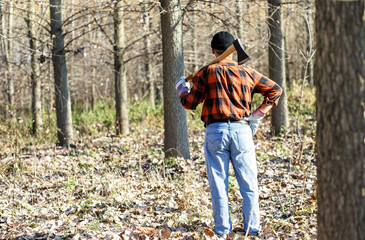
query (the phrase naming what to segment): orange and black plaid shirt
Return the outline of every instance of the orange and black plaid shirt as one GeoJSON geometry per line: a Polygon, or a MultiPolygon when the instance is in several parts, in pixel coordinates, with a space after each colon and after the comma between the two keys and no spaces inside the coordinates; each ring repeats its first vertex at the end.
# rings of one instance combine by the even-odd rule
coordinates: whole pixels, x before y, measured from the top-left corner
{"type": "Polygon", "coordinates": [[[282,92],[281,87],[273,81],[259,73],[253,69],[245,66],[239,65],[236,62],[226,59],[218,63],[209,65],[204,67],[196,74],[192,80],[193,85],[189,93],[185,93],[181,94],[180,99],[183,106],[187,109],[195,110],[198,104],[204,102],[201,116],[201,120],[205,122],[211,122],[219,120],[239,120],[250,115],[251,111],[251,103],[253,94],[258,92],[267,98],[267,101],[277,105],[282,92]]]}

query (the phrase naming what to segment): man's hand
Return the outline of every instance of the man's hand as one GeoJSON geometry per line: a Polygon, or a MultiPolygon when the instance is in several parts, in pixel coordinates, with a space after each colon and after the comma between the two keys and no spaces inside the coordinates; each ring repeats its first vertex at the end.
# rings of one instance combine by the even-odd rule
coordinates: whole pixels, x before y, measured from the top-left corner
{"type": "Polygon", "coordinates": [[[262,112],[259,107],[249,116],[245,118],[249,123],[252,133],[253,136],[257,131],[260,122],[266,115],[266,113],[262,112]]]}
{"type": "Polygon", "coordinates": [[[187,94],[189,91],[189,86],[188,81],[187,83],[184,76],[183,76],[181,77],[176,81],[175,86],[175,87],[179,94],[180,97],[181,95],[181,94],[186,92],[187,94]]]}

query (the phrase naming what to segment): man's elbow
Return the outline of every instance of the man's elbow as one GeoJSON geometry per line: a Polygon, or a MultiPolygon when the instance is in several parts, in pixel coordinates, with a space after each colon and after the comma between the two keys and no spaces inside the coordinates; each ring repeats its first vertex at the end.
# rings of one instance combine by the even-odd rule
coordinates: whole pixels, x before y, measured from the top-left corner
{"type": "Polygon", "coordinates": [[[283,87],[281,87],[277,84],[275,84],[273,88],[275,90],[276,94],[276,95],[280,97],[281,96],[283,91],[282,88],[283,87]]]}

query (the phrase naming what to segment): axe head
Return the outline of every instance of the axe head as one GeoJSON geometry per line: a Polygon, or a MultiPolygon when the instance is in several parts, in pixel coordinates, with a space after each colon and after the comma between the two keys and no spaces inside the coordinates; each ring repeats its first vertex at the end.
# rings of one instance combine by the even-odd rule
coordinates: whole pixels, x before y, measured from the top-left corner
{"type": "Polygon", "coordinates": [[[239,65],[243,64],[249,60],[250,58],[244,50],[241,42],[240,39],[237,39],[233,41],[233,43],[234,47],[237,53],[237,57],[238,59],[237,61],[239,65]]]}

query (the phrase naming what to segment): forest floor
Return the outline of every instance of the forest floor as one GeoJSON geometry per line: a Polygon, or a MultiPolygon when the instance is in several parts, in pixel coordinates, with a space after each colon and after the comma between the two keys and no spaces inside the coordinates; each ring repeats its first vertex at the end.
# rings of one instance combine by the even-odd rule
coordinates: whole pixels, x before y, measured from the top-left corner
{"type": "MultiPolygon", "coordinates": [[[[80,138],[73,148],[65,149],[49,143],[38,144],[9,137],[2,139],[0,153],[0,239],[174,239],[216,239],[211,230],[214,226],[203,151],[204,129],[203,124],[196,120],[199,116],[190,115],[189,126],[191,161],[180,158],[163,159],[163,118],[162,114],[131,125],[131,135],[119,138],[102,131],[97,136],[80,138]]],[[[269,134],[269,118],[265,119],[254,138],[257,156],[262,231],[258,237],[246,237],[243,233],[229,234],[228,239],[316,239],[316,162],[314,150],[314,139],[315,123],[312,116],[308,115],[302,119],[301,135],[294,132],[295,121],[291,122],[291,127],[285,135],[274,137],[269,134]]],[[[229,197],[232,222],[235,229],[242,229],[242,199],[231,167],[229,183],[229,197]]]]}

